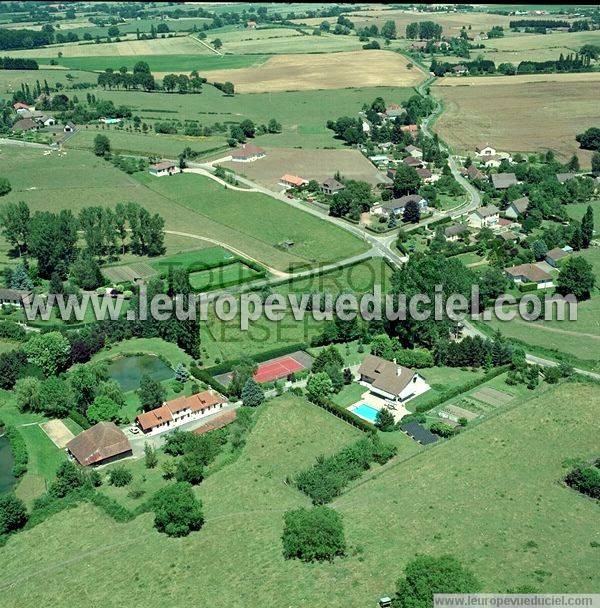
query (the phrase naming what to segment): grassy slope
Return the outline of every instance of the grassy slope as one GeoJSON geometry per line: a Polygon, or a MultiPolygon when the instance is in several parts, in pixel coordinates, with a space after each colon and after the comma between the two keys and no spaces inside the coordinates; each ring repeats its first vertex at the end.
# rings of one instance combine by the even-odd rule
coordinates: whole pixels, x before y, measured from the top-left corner
{"type": "Polygon", "coordinates": [[[567,457],[590,457],[596,449],[594,401],[599,399],[599,387],[574,383],[554,389],[453,439],[403,462],[393,461],[383,470],[371,473],[335,503],[344,517],[350,556],[330,564],[308,565],[281,559],[281,514],[286,508],[307,503],[305,498],[283,482],[285,476],[310,463],[316,454],[333,451],[356,436],[354,431],[300,400],[280,399],[261,416],[239,461],[205,480],[197,492],[204,502],[207,522],[203,531],[180,540],[167,539],[151,530],[151,516],[145,515],[126,525],[116,525],[98,511],[86,506],[57,515],[32,531],[15,536],[0,553],[5,580],[12,587],[0,586],[0,599],[6,607],[44,603],[75,608],[93,603],[116,607],[115,598],[129,606],[159,607],[166,599],[172,607],[186,606],[193,597],[205,603],[224,602],[230,606],[300,605],[329,606],[333,591],[340,605],[367,605],[380,595],[390,593],[405,563],[417,552],[437,554],[451,552],[474,570],[488,592],[530,582],[539,590],[556,592],[591,591],[599,586],[595,549],[589,545],[598,508],[593,502],[560,485],[567,457]],[[54,585],[39,584],[50,573],[54,585]]]}

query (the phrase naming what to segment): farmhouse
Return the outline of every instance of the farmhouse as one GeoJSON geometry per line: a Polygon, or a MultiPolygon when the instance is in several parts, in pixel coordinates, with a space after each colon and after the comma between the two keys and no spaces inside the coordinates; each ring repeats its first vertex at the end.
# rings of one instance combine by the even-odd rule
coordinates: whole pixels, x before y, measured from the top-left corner
{"type": "Polygon", "coordinates": [[[239,162],[252,162],[258,159],[266,156],[265,150],[259,147],[252,144],[246,144],[232,152],[232,161],[239,162]]]}
{"type": "Polygon", "coordinates": [[[464,224],[458,223],[448,227],[444,231],[444,235],[447,241],[453,242],[458,240],[462,236],[469,233],[469,228],[464,224]]]}
{"type": "Polygon", "coordinates": [[[296,187],[299,188],[308,185],[308,180],[298,176],[290,174],[284,174],[280,179],[280,184],[286,188],[292,188],[296,187]]]}
{"type": "Polygon", "coordinates": [[[178,168],[173,161],[164,161],[149,166],[149,170],[150,174],[154,176],[163,176],[172,175],[180,172],[179,166],[178,168]]]}
{"type": "Polygon", "coordinates": [[[457,75],[464,75],[469,73],[469,72],[468,68],[464,65],[462,64],[458,64],[452,68],[453,73],[457,75]]]}
{"type": "Polygon", "coordinates": [[[0,305],[4,305],[4,304],[16,306],[20,306],[28,303],[32,296],[32,292],[30,290],[8,289],[0,288],[0,305]]]}
{"type": "Polygon", "coordinates": [[[547,252],[545,259],[545,261],[553,267],[557,268],[559,266],[559,262],[570,254],[570,251],[568,251],[564,248],[560,248],[556,247],[547,252]]]}
{"type": "Polygon", "coordinates": [[[416,169],[416,171],[419,175],[422,180],[426,183],[432,183],[438,180],[440,176],[437,174],[433,174],[430,170],[425,167],[421,167],[416,169]]]}
{"type": "Polygon", "coordinates": [[[516,185],[518,182],[514,173],[501,173],[497,174],[492,174],[491,177],[492,185],[497,189],[506,189],[513,185],[516,185]]]}
{"type": "Polygon", "coordinates": [[[513,232],[509,230],[502,232],[499,236],[499,238],[508,243],[514,242],[518,240],[518,236],[513,232]]]}
{"type": "Polygon", "coordinates": [[[408,154],[413,157],[417,158],[421,158],[423,157],[423,153],[420,149],[415,146],[411,145],[407,145],[405,149],[408,154]]]}
{"type": "Polygon", "coordinates": [[[403,132],[407,132],[415,136],[418,132],[418,125],[414,124],[408,124],[410,125],[405,125],[401,127],[401,131],[403,132]]]}
{"type": "Polygon", "coordinates": [[[52,117],[44,115],[43,115],[36,119],[41,125],[46,126],[54,126],[56,123],[55,119],[52,117]]]}
{"type": "Polygon", "coordinates": [[[406,165],[413,168],[422,167],[424,163],[421,159],[413,157],[414,156],[409,156],[405,158],[404,158],[402,162],[406,165]]]}
{"type": "Polygon", "coordinates": [[[13,124],[12,129],[14,131],[25,132],[35,130],[39,130],[40,126],[33,120],[29,118],[25,118],[17,121],[13,124]]]}
{"type": "Polygon", "coordinates": [[[490,155],[481,158],[482,165],[486,168],[496,168],[500,167],[502,159],[499,155],[490,155]]]}
{"type": "Polygon", "coordinates": [[[488,205],[479,208],[470,214],[468,219],[469,225],[476,228],[489,227],[495,226],[498,222],[499,218],[499,209],[494,205],[488,205]]]}
{"type": "Polygon", "coordinates": [[[71,122],[67,122],[64,126],[63,131],[66,133],[71,133],[75,131],[77,129],[76,128],[75,124],[71,122]]]}
{"type": "Polygon", "coordinates": [[[20,110],[29,110],[30,106],[21,102],[17,102],[13,104],[13,108],[18,114],[20,110]]]}
{"type": "Polygon", "coordinates": [[[386,107],[385,116],[390,120],[394,122],[396,118],[405,114],[405,110],[397,104],[393,103],[386,107]]]}
{"type": "Polygon", "coordinates": [[[535,283],[538,289],[548,288],[553,286],[551,275],[532,263],[527,263],[504,269],[505,273],[516,283],[535,283]]]}
{"type": "Polygon", "coordinates": [[[87,466],[105,464],[132,455],[132,448],[125,434],[112,422],[101,422],[82,432],[66,444],[67,451],[83,466],[87,466]]]}
{"type": "Polygon", "coordinates": [[[183,396],[170,401],[155,409],[139,414],[136,418],[136,423],[145,435],[151,435],[175,428],[183,424],[210,414],[222,408],[227,401],[222,395],[211,390],[189,396],[183,396]]]}
{"type": "Polygon", "coordinates": [[[529,200],[527,196],[518,199],[512,202],[507,208],[503,214],[508,218],[517,220],[516,219],[525,213],[529,205],[529,200]]]}
{"type": "Polygon", "coordinates": [[[360,383],[376,395],[393,402],[405,402],[427,391],[430,387],[418,373],[410,369],[373,355],[368,354],[364,359],[359,368],[360,383]]]}
{"type": "Polygon", "coordinates": [[[472,180],[477,179],[485,179],[485,174],[483,173],[473,165],[471,165],[467,168],[461,169],[461,174],[466,177],[472,180]]]}
{"type": "Polygon", "coordinates": [[[474,148],[478,156],[492,156],[496,155],[496,149],[491,146],[487,143],[483,143],[485,144],[478,145],[474,148]]]}
{"type": "Polygon", "coordinates": [[[332,177],[328,177],[330,178],[325,179],[321,185],[321,189],[323,193],[330,196],[335,194],[345,188],[344,184],[332,177]]]}

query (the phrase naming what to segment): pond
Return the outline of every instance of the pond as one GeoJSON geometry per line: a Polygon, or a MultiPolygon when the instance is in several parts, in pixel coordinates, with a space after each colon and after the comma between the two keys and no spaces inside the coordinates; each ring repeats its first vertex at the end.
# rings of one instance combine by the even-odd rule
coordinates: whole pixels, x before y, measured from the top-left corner
{"type": "Polygon", "coordinates": [[[0,437],[0,495],[12,490],[16,482],[16,479],[12,473],[13,461],[12,453],[8,439],[5,437],[0,437]]]}
{"type": "Polygon", "coordinates": [[[172,378],[174,374],[172,369],[155,355],[138,355],[121,357],[112,361],[108,364],[109,377],[117,382],[125,392],[139,388],[140,382],[142,375],[147,374],[155,380],[160,381],[172,378]]]}

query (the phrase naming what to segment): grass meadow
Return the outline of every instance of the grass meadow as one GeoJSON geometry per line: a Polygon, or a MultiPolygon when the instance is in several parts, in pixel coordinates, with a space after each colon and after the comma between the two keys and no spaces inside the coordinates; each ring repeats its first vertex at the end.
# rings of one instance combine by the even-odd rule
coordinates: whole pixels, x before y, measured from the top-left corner
{"type": "MultiPolygon", "coordinates": [[[[313,462],[317,455],[332,453],[360,436],[357,431],[300,398],[281,397],[269,403],[261,413],[239,459],[211,475],[195,490],[203,502],[206,522],[202,530],[182,539],[170,539],[153,531],[150,513],[125,524],[118,524],[88,504],[57,514],[36,528],[12,537],[0,554],[4,574],[0,598],[7,608],[43,602],[75,608],[93,603],[110,605],[116,595],[129,606],[159,607],[167,596],[172,607],[186,606],[201,580],[203,602],[234,606],[307,605],[318,608],[330,605],[332,588],[342,606],[368,605],[383,595],[391,594],[405,564],[417,553],[456,555],[482,582],[484,592],[500,591],[526,584],[547,592],[592,592],[599,584],[593,543],[598,541],[596,504],[561,484],[571,459],[592,457],[596,446],[594,402],[600,398],[597,385],[569,383],[531,397],[452,439],[420,451],[408,437],[398,437],[400,454],[386,465],[368,472],[332,504],[343,515],[348,554],[330,563],[312,564],[284,560],[281,553],[282,514],[287,509],[309,504],[307,499],[284,480],[313,462]],[[52,584],[42,584],[50,572],[52,584]],[[97,584],[110,579],[110,586],[97,584]]],[[[134,466],[135,482],[153,486],[152,475],[134,466]]],[[[117,490],[106,486],[102,491],[117,494],[117,490]]]]}

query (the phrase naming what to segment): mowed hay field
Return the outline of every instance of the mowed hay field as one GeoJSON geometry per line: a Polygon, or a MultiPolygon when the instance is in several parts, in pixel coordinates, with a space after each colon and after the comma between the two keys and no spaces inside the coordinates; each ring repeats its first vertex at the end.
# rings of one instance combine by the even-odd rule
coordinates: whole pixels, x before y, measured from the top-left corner
{"type": "Polygon", "coordinates": [[[399,54],[389,51],[365,51],[361,51],[311,55],[301,55],[293,54],[273,57],[260,66],[245,69],[216,71],[210,73],[210,81],[232,81],[238,92],[247,93],[344,88],[358,85],[362,87],[389,86],[407,87],[416,85],[423,77],[421,70],[415,67],[411,69],[407,68],[408,60],[399,54]]]}
{"type": "MultiPolygon", "coordinates": [[[[481,580],[484,592],[501,592],[525,584],[546,592],[593,592],[600,583],[597,565],[598,507],[594,502],[562,485],[568,458],[591,458],[596,454],[598,425],[594,404],[600,399],[599,387],[573,383],[546,390],[536,397],[471,428],[454,439],[420,451],[415,443],[400,435],[399,456],[384,467],[375,467],[332,505],[342,514],[349,554],[330,563],[306,564],[296,560],[284,560],[281,551],[282,515],[287,509],[308,505],[308,500],[284,479],[313,463],[317,456],[334,452],[360,437],[357,431],[302,399],[284,396],[265,405],[238,461],[208,476],[195,491],[203,501],[206,523],[201,531],[173,540],[152,530],[152,514],[144,514],[127,524],[117,524],[90,504],[60,512],[32,530],[12,536],[0,553],[3,576],[0,586],[0,603],[6,608],[40,605],[75,608],[93,605],[112,607],[118,604],[134,608],[182,608],[191,604],[255,608],[269,606],[306,606],[324,608],[331,606],[332,588],[339,606],[370,606],[380,597],[392,593],[406,563],[418,553],[434,555],[453,554],[481,580]]],[[[100,490],[115,494],[111,487],[100,490]]]]}
{"type": "Polygon", "coordinates": [[[223,163],[224,166],[248,177],[272,189],[281,189],[278,184],[283,173],[289,173],[301,176],[307,179],[314,179],[320,182],[339,171],[345,178],[366,181],[374,185],[387,182],[385,176],[364,156],[357,150],[353,149],[339,150],[303,150],[283,148],[266,149],[266,157],[250,163],[229,162],[223,163]]]}
{"type": "Polygon", "coordinates": [[[121,56],[191,54],[212,54],[212,52],[198,40],[191,36],[179,36],[170,38],[160,38],[148,40],[133,40],[98,44],[92,43],[82,44],[76,43],[51,46],[41,48],[4,52],[6,56],[41,58],[57,58],[59,51],[65,58],[74,57],[121,56]]]}
{"type": "Polygon", "coordinates": [[[558,78],[548,75],[547,81],[525,82],[517,83],[509,77],[489,78],[466,78],[468,86],[433,86],[434,94],[444,100],[444,111],[436,123],[436,130],[458,152],[473,152],[475,145],[483,141],[488,141],[498,149],[511,152],[537,152],[552,149],[561,160],[567,160],[573,153],[577,154],[583,167],[590,167],[592,151],[580,150],[575,135],[598,123],[598,89],[600,81],[600,74],[567,74],[576,78],[558,78]]]}

